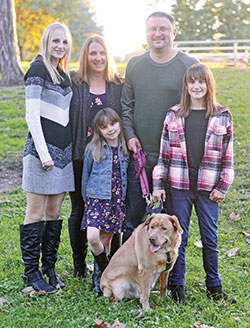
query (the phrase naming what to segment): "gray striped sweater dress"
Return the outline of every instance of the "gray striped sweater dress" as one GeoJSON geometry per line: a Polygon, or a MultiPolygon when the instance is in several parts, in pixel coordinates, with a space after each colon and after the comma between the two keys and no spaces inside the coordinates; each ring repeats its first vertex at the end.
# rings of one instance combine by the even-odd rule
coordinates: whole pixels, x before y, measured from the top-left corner
{"type": "Polygon", "coordinates": [[[69,121],[69,107],[72,95],[69,79],[63,71],[59,72],[64,79],[60,85],[53,84],[51,77],[43,62],[41,55],[38,55],[32,63],[28,71],[25,76],[26,104],[26,116],[29,132],[24,149],[23,158],[23,177],[22,186],[25,191],[40,194],[57,194],[69,191],[74,191],[74,180],[72,158],[72,150],[71,133],[69,121]],[[47,171],[42,168],[42,164],[52,159],[54,162],[53,170],[47,171]]]}

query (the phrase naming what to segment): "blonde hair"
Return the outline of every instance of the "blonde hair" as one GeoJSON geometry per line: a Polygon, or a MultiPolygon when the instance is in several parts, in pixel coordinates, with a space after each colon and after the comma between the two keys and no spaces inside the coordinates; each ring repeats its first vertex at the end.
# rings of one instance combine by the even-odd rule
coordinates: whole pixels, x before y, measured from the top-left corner
{"type": "Polygon", "coordinates": [[[118,137],[118,145],[122,144],[122,149],[124,156],[128,155],[128,151],[126,145],[126,143],[123,132],[123,127],[122,122],[119,116],[113,109],[109,108],[105,108],[101,110],[96,114],[96,115],[93,122],[94,130],[93,137],[89,144],[87,146],[85,152],[86,155],[88,151],[94,144],[93,156],[94,160],[99,163],[102,161],[103,157],[103,147],[105,139],[103,137],[101,130],[102,127],[108,123],[114,123],[119,122],[121,131],[118,137]]]}
{"type": "Polygon", "coordinates": [[[207,88],[207,92],[205,96],[204,103],[205,108],[206,106],[206,117],[207,119],[213,116],[218,115],[218,111],[216,99],[215,86],[215,81],[212,73],[210,69],[204,64],[196,63],[189,67],[186,72],[184,76],[183,83],[181,100],[180,105],[180,109],[176,116],[179,117],[188,117],[192,109],[190,108],[191,104],[191,99],[190,95],[188,91],[188,83],[195,80],[204,80],[206,84],[207,88]]]}
{"type": "Polygon", "coordinates": [[[43,33],[41,41],[41,51],[44,63],[49,72],[51,77],[54,84],[60,84],[61,80],[63,80],[63,79],[60,75],[57,70],[52,64],[51,62],[51,58],[49,50],[49,45],[54,32],[57,30],[62,30],[65,34],[68,44],[67,50],[66,53],[63,58],[60,59],[58,65],[61,70],[67,73],[68,73],[68,69],[70,61],[71,52],[72,46],[72,40],[70,32],[67,26],[64,24],[57,22],[56,22],[47,26],[43,33]]]}
{"type": "Polygon", "coordinates": [[[95,42],[101,45],[103,48],[105,52],[106,58],[106,67],[104,73],[104,79],[108,82],[112,82],[116,84],[121,84],[122,80],[123,80],[121,76],[117,73],[115,65],[111,57],[108,53],[105,41],[104,40],[100,35],[94,35],[88,37],[83,44],[83,45],[80,52],[79,61],[79,66],[78,70],[74,73],[73,80],[75,84],[79,85],[83,82],[87,83],[89,86],[90,82],[90,71],[88,63],[88,58],[89,48],[91,44],[95,42]]]}

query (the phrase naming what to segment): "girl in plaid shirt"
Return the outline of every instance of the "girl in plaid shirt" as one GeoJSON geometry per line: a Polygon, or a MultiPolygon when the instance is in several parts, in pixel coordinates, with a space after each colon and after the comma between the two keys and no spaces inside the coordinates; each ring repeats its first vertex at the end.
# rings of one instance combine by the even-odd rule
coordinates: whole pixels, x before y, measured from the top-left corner
{"type": "Polygon", "coordinates": [[[230,111],[216,102],[214,78],[211,71],[204,64],[195,64],[188,68],[184,77],[181,103],[169,109],[165,119],[161,139],[160,153],[158,162],[153,171],[153,195],[154,201],[166,200],[168,212],[177,216],[183,229],[182,241],[177,261],[171,273],[170,283],[172,299],[176,302],[186,304],[186,300],[184,288],[185,282],[185,252],[188,241],[190,219],[194,205],[198,219],[202,244],[203,258],[203,264],[206,275],[207,296],[214,299],[228,299],[227,294],[222,291],[221,280],[218,273],[217,226],[219,215],[219,203],[223,202],[226,193],[234,179],[233,160],[233,134],[232,117],[230,111]]]}

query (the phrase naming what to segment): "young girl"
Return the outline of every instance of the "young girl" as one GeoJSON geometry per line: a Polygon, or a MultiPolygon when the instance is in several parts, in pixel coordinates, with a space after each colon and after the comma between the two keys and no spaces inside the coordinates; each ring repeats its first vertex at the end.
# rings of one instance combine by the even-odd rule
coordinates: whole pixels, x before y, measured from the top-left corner
{"type": "Polygon", "coordinates": [[[102,273],[107,265],[107,257],[110,253],[110,244],[114,233],[118,234],[124,231],[125,223],[125,205],[124,201],[126,193],[127,181],[127,170],[129,159],[125,141],[122,130],[122,123],[117,113],[113,110],[109,108],[104,108],[97,113],[93,122],[94,132],[93,139],[88,145],[85,153],[82,183],[82,194],[83,198],[86,203],[82,225],[82,229],[87,228],[87,238],[96,261],[102,273]]]}
{"type": "Polygon", "coordinates": [[[223,201],[228,190],[234,179],[233,158],[233,135],[232,116],[228,109],[216,103],[214,78],[211,71],[204,64],[194,64],[185,73],[183,84],[181,103],[169,109],[165,119],[162,133],[159,160],[153,171],[153,197],[156,202],[162,199],[167,201],[168,214],[175,214],[178,218],[183,229],[182,240],[178,258],[171,275],[170,283],[172,300],[186,304],[184,288],[185,282],[185,251],[188,241],[190,219],[193,204],[197,213],[202,243],[203,264],[206,275],[207,296],[216,299],[223,298],[227,300],[228,296],[222,291],[221,280],[218,273],[217,226],[219,214],[219,204],[223,201]],[[166,184],[167,198],[165,191],[166,184]]]}

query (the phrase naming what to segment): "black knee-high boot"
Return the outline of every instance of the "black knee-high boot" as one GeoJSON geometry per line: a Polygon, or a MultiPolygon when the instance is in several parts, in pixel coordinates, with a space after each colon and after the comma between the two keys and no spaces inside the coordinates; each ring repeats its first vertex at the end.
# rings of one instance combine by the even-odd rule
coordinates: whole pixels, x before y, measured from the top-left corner
{"type": "Polygon", "coordinates": [[[105,269],[108,263],[107,256],[105,251],[104,250],[101,254],[97,255],[96,255],[92,252],[93,255],[95,260],[96,261],[101,272],[102,274],[105,269]]]}
{"type": "Polygon", "coordinates": [[[48,284],[43,278],[42,274],[39,270],[39,264],[41,245],[43,233],[44,223],[42,220],[41,222],[37,222],[24,225],[20,225],[20,243],[23,261],[25,266],[24,279],[28,286],[32,286],[36,291],[44,291],[48,293],[52,293],[56,291],[56,289],[48,284]]]}
{"type": "Polygon", "coordinates": [[[100,287],[100,282],[101,276],[106,267],[108,263],[108,261],[107,256],[105,251],[98,255],[95,255],[92,251],[92,253],[94,257],[94,272],[92,278],[94,289],[94,291],[100,295],[102,293],[100,287]],[[96,269],[96,273],[95,271],[96,269]]]}
{"type": "Polygon", "coordinates": [[[101,275],[102,273],[94,257],[94,267],[92,277],[92,285],[94,290],[97,294],[101,294],[100,283],[101,275]]]}
{"type": "Polygon", "coordinates": [[[74,277],[85,277],[87,272],[86,262],[85,261],[87,254],[88,243],[86,233],[86,229],[84,230],[80,230],[81,224],[81,218],[79,219],[73,218],[69,218],[68,222],[68,226],[70,241],[71,246],[73,254],[74,273],[74,277]]]}
{"type": "Polygon", "coordinates": [[[59,279],[56,273],[55,266],[57,259],[57,254],[60,242],[60,238],[63,220],[49,220],[45,222],[42,246],[42,273],[48,277],[50,285],[57,289],[61,288],[61,289],[65,287],[65,284],[61,281],[59,279]]]}
{"type": "MultiPolygon", "coordinates": [[[[100,280],[102,272],[101,271],[94,257],[94,268],[92,276],[92,284],[94,289],[96,293],[100,294],[101,293],[100,286],[100,280]]],[[[120,234],[114,234],[111,243],[111,252],[110,250],[109,261],[111,258],[119,248],[121,244],[120,239],[120,234]]]]}
{"type": "Polygon", "coordinates": [[[120,247],[121,245],[120,234],[114,234],[111,242],[110,259],[120,247]]]}

